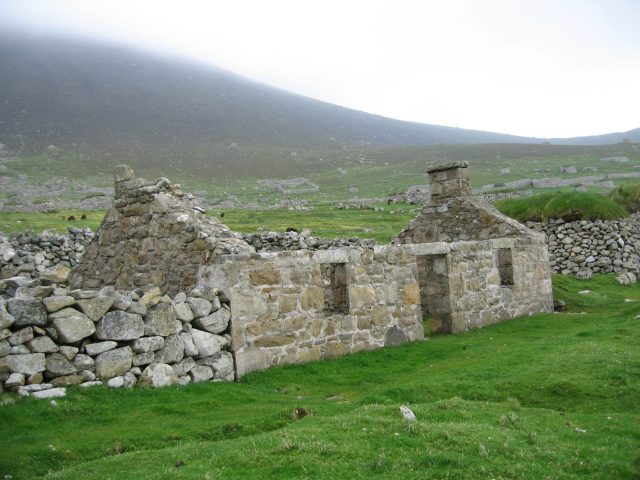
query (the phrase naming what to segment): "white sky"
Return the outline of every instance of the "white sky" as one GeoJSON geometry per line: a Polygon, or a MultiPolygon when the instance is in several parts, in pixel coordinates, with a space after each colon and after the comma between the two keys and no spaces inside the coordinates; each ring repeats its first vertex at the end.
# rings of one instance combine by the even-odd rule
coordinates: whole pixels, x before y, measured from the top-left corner
{"type": "Polygon", "coordinates": [[[340,105],[405,120],[538,137],[564,137],[624,131],[640,127],[640,0],[234,0],[216,1],[174,0],[0,0],[0,23],[33,29],[86,35],[188,56],[210,62],[255,80],[340,105]]]}

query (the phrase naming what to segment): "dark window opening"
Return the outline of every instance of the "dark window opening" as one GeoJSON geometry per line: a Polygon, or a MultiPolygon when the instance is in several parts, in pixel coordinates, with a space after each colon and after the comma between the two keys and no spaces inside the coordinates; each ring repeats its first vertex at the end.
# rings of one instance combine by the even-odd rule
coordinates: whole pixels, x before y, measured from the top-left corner
{"type": "Polygon", "coordinates": [[[346,268],[344,263],[321,264],[321,269],[323,282],[325,303],[324,308],[325,313],[334,313],[347,314],[349,310],[349,302],[347,284],[347,275],[346,268]]]}
{"type": "Polygon", "coordinates": [[[451,308],[449,291],[449,272],[447,256],[443,254],[436,254],[434,255],[421,255],[416,257],[417,267],[418,281],[420,289],[421,305],[423,318],[427,323],[424,328],[436,333],[445,332],[451,332],[450,317],[451,308]]]}
{"type": "Polygon", "coordinates": [[[513,286],[513,256],[512,249],[508,248],[501,248],[496,250],[496,261],[499,273],[501,286],[513,286]]]}

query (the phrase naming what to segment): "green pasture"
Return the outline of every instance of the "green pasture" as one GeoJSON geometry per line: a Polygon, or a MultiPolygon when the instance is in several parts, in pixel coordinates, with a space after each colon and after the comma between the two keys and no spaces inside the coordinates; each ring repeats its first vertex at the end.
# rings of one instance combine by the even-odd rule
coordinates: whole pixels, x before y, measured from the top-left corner
{"type": "Polygon", "coordinates": [[[359,478],[444,478],[636,479],[640,474],[640,286],[620,287],[612,276],[598,276],[587,282],[564,277],[554,277],[555,296],[567,302],[567,312],[536,315],[457,335],[438,336],[399,347],[376,350],[327,361],[275,368],[250,374],[239,383],[205,383],[179,388],[118,390],[69,388],[67,396],[52,403],[0,394],[0,475],[17,480],[30,478],[69,479],[359,478]],[[416,413],[416,423],[405,423],[398,409],[405,404],[416,413]]]}

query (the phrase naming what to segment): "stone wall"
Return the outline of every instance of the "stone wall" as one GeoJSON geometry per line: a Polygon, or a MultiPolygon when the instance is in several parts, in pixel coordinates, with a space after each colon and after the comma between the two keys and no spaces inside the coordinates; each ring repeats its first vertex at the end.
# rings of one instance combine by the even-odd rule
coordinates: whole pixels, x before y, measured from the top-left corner
{"type": "Polygon", "coordinates": [[[173,298],[162,296],[157,286],[147,291],[118,291],[111,287],[95,290],[72,290],[43,279],[28,279],[23,276],[0,280],[0,390],[17,390],[19,394],[40,397],[63,395],[65,386],[76,384],[91,386],[105,383],[112,388],[131,387],[138,384],[157,386],[214,380],[233,380],[235,368],[232,354],[227,350],[230,344],[229,321],[231,316],[228,299],[211,288],[195,288],[189,294],[179,293],[173,298]]]}
{"type": "Polygon", "coordinates": [[[473,241],[446,243],[402,245],[407,252],[415,256],[418,269],[417,276],[420,288],[423,314],[429,317],[431,331],[435,333],[454,333],[489,325],[502,321],[539,312],[553,311],[552,287],[546,247],[534,241],[525,248],[517,239],[501,238],[481,242],[473,241]],[[507,260],[499,258],[501,252],[507,253],[507,260]]]}
{"type": "Polygon", "coordinates": [[[69,268],[76,266],[82,258],[83,252],[94,235],[89,228],[80,229],[69,227],[67,236],[51,231],[46,231],[39,235],[29,231],[17,233],[10,236],[0,235],[0,278],[8,278],[18,275],[35,278],[42,272],[57,266],[69,268]]]}
{"type": "Polygon", "coordinates": [[[576,274],[582,270],[582,275],[589,276],[594,273],[610,273],[631,272],[635,274],[640,274],[640,214],[633,214],[630,218],[617,221],[608,221],[598,220],[592,221],[584,220],[569,222],[560,219],[552,220],[545,224],[527,223],[530,227],[547,235],[551,269],[557,273],[566,274],[576,274]]]}
{"type": "Polygon", "coordinates": [[[234,256],[219,257],[215,263],[200,269],[199,282],[229,293],[233,310],[232,329],[232,341],[239,377],[253,370],[279,364],[323,359],[423,338],[423,332],[419,290],[416,275],[415,257],[404,250],[392,247],[375,247],[374,249],[348,248],[323,251],[301,251],[273,253],[262,253],[244,257],[234,256]]]}
{"type": "Polygon", "coordinates": [[[192,196],[183,194],[179,185],[174,185],[164,178],[151,182],[135,177],[134,172],[124,164],[116,168],[114,206],[106,215],[94,238],[86,249],[82,263],[73,271],[69,281],[73,288],[96,288],[109,285],[122,289],[141,287],[159,286],[163,292],[174,294],[181,290],[194,287],[197,269],[217,255],[254,251],[241,237],[213,218],[207,218],[195,204],[192,196]]]}

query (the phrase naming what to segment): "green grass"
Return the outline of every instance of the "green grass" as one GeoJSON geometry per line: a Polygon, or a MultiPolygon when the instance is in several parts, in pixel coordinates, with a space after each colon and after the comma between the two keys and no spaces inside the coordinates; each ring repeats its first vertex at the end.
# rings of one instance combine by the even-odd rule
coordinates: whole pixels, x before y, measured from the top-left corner
{"type": "Polygon", "coordinates": [[[594,193],[580,192],[550,192],[529,197],[504,199],[495,203],[496,208],[506,215],[522,222],[531,221],[544,221],[554,218],[561,218],[568,221],[576,220],[617,219],[628,217],[629,213],[619,204],[603,196],[594,193]]]}
{"type": "Polygon", "coordinates": [[[7,234],[29,230],[40,232],[51,229],[61,233],[67,233],[67,227],[73,227],[78,228],[89,227],[94,231],[99,227],[104,215],[104,211],[85,211],[65,209],[61,209],[51,213],[31,212],[0,212],[0,232],[7,234]],[[74,216],[76,220],[70,221],[66,219],[70,216],[74,216]],[[82,213],[87,216],[87,220],[81,220],[82,213]]]}
{"type": "Polygon", "coordinates": [[[625,207],[626,210],[630,212],[636,212],[640,211],[640,184],[634,184],[619,185],[609,193],[609,198],[619,204],[625,207]]]}
{"type": "MultiPolygon", "coordinates": [[[[385,210],[380,212],[369,210],[351,209],[345,210],[336,208],[332,205],[320,205],[309,211],[300,211],[281,209],[261,211],[239,210],[224,210],[224,217],[219,219],[232,229],[245,233],[250,233],[262,229],[284,232],[289,226],[301,230],[307,228],[312,231],[312,235],[323,238],[346,237],[358,236],[362,238],[374,239],[381,243],[387,243],[398,234],[415,215],[416,206],[394,204],[396,205],[384,206],[385,210]]],[[[219,215],[215,210],[212,214],[219,215]]]]}
{"type": "Polygon", "coordinates": [[[566,277],[554,277],[556,295],[567,302],[567,313],[535,315],[459,335],[433,337],[428,341],[297,366],[278,367],[246,376],[240,384],[200,384],[184,388],[119,390],[70,388],[55,408],[47,402],[1,395],[0,474],[21,478],[75,479],[340,478],[466,478],[632,479],[640,476],[640,319],[640,286],[620,287],[612,276],[599,276],[585,283],[566,277]],[[411,426],[404,423],[397,408],[409,404],[419,420],[411,426]],[[295,407],[304,408],[311,414],[297,420],[291,415],[295,407]]]}
{"type": "MultiPolygon", "coordinates": [[[[386,243],[396,236],[415,215],[416,206],[400,204],[384,205],[384,211],[363,210],[357,209],[341,210],[326,204],[317,206],[311,211],[298,211],[285,209],[263,210],[223,210],[225,216],[219,219],[233,230],[245,233],[250,233],[263,229],[281,232],[290,226],[301,230],[305,228],[311,229],[312,235],[323,238],[346,237],[357,236],[374,239],[381,243],[386,243]]],[[[54,213],[14,212],[0,212],[0,232],[9,233],[31,230],[38,232],[49,228],[64,234],[69,226],[80,227],[89,226],[94,232],[100,224],[104,215],[103,211],[93,211],[81,212],[73,210],[61,210],[54,213]],[[79,220],[83,212],[88,216],[86,221],[79,220]],[[73,214],[77,220],[72,222],[66,219],[73,214]]],[[[210,215],[220,216],[221,211],[210,211],[210,215]]]]}

